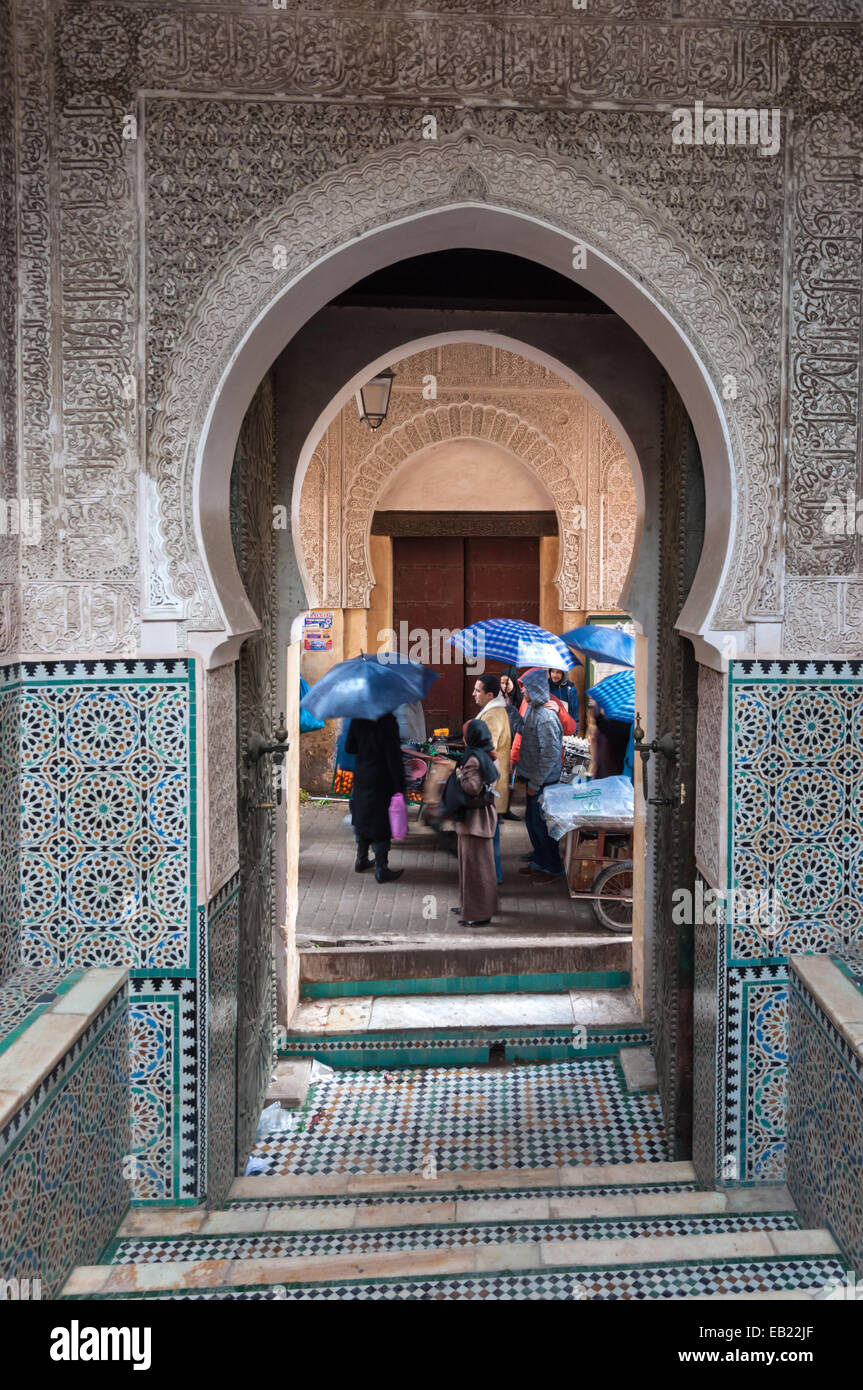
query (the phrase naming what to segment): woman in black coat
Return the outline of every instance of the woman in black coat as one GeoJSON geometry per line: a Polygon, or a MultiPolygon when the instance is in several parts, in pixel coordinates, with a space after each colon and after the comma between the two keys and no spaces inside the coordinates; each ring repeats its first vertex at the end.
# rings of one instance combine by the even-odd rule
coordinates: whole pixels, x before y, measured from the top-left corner
{"type": "Polygon", "coordinates": [[[355,755],[353,786],[350,804],[357,849],[355,868],[358,873],[370,868],[369,847],[374,849],[375,879],[380,883],[392,881],[400,877],[403,870],[389,870],[388,860],[391,838],[389,819],[389,803],[394,794],[405,792],[404,773],[397,720],[391,712],[376,720],[352,719],[347,732],[345,752],[355,755]]]}

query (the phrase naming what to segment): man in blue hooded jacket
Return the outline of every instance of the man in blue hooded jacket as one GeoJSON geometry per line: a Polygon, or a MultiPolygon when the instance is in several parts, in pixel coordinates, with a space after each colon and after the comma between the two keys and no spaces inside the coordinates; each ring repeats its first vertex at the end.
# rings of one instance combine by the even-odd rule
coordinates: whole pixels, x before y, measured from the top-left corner
{"type": "Polygon", "coordinates": [[[549,833],[539,805],[539,794],[544,787],[560,780],[562,766],[562,731],[560,721],[554,707],[547,707],[549,699],[549,684],[545,671],[537,670],[523,675],[521,683],[529,702],[521,732],[521,746],[518,764],[518,779],[526,784],[526,808],[525,823],[531,842],[533,853],[530,864],[519,872],[531,876],[534,887],[549,884],[564,872],[557,844],[549,833]]]}

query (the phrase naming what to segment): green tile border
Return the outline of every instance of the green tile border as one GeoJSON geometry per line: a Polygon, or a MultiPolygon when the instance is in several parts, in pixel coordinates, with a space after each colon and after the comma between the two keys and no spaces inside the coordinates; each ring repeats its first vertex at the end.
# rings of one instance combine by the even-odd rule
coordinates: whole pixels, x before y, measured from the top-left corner
{"type": "Polygon", "coordinates": [[[575,990],[628,988],[632,982],[630,970],[582,972],[552,972],[540,974],[512,974],[492,976],[461,976],[428,978],[386,979],[362,981],[301,981],[301,999],[377,996],[443,994],[449,995],[497,993],[559,993],[575,990]]]}
{"type": "Polygon", "coordinates": [[[469,1041],[458,1036],[411,1039],[395,1035],[387,1047],[362,1046],[364,1035],[343,1036],[333,1035],[306,1039],[291,1046],[289,1041],[278,1057],[313,1057],[338,1070],[372,1070],[450,1066],[488,1065],[492,1046],[503,1044],[503,1063],[573,1061],[604,1058],[617,1058],[621,1047],[649,1046],[650,1032],[642,1026],[631,1039],[621,1038],[617,1029],[614,1037],[604,1038],[601,1030],[589,1031],[587,1047],[576,1047],[572,1041],[572,1029],[561,1028],[558,1036],[538,1043],[527,1037],[523,1040],[511,1034],[496,1037],[491,1033],[479,1040],[472,1029],[469,1041]],[[331,1046],[321,1047],[326,1040],[331,1046]]]}
{"type": "MultiPolygon", "coordinates": [[[[6,1051],[21,1035],[28,1028],[44,1013],[48,1010],[78,982],[90,967],[74,967],[54,990],[50,999],[34,1005],[30,1013],[25,1016],[7,1033],[0,1040],[0,1054],[6,1051]]],[[[9,988],[9,982],[0,986],[0,991],[9,988]]]]}

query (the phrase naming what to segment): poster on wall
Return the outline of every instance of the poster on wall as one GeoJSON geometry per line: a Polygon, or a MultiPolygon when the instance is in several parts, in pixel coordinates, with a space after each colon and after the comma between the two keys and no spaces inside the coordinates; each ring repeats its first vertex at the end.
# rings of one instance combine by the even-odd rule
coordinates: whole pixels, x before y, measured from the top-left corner
{"type": "Polygon", "coordinates": [[[303,631],[303,647],[305,651],[330,652],[333,645],[332,636],[333,612],[314,611],[305,616],[303,631]]]}

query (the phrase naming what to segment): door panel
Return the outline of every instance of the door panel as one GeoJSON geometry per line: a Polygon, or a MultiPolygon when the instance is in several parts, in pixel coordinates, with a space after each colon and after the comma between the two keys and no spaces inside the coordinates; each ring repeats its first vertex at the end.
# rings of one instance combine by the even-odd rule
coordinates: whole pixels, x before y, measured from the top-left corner
{"type": "MultiPolygon", "coordinates": [[[[393,538],[393,613],[400,650],[410,652],[410,643],[403,640],[402,633],[420,630],[432,636],[492,617],[516,618],[537,624],[539,620],[539,537],[393,538]]],[[[465,665],[440,660],[449,644],[439,639],[437,650],[430,650],[427,664],[441,673],[425,702],[428,729],[445,726],[455,733],[477,712],[472,696],[475,677],[467,674],[465,665]]],[[[488,670],[500,670],[500,663],[488,662],[488,670]]]]}
{"type": "MultiPolygon", "coordinates": [[[[538,537],[490,538],[466,538],[465,545],[465,624],[492,618],[511,618],[538,624],[540,591],[540,546],[538,537]]],[[[464,682],[463,719],[474,718],[478,710],[472,698],[475,677],[467,675],[464,682]]],[[[501,663],[489,661],[486,668],[491,672],[503,669],[501,663]]]]}
{"type": "Polygon", "coordinates": [[[673,804],[657,806],[654,824],[655,883],[655,921],[653,955],[653,1033],[660,1096],[674,1160],[689,1158],[692,1150],[693,927],[672,922],[672,892],[678,887],[694,893],[695,867],[694,831],[697,700],[697,665],[691,643],[675,631],[675,624],[695,574],[704,534],[704,499],[701,460],[690,421],[675,389],[667,384],[664,426],[663,486],[660,527],[660,591],[658,633],[657,706],[655,736],[672,733],[678,746],[676,762],[658,755],[652,759],[652,794],[673,804]],[[681,783],[685,790],[680,802],[681,783]]]}
{"type": "Polygon", "coordinates": [[[393,542],[393,619],[400,651],[410,656],[412,643],[403,641],[403,631],[423,633],[430,645],[425,663],[440,673],[440,678],[433,684],[425,701],[426,725],[429,731],[437,727],[447,727],[454,733],[460,732],[462,721],[462,666],[440,658],[454,656],[454,650],[439,634],[464,627],[464,540],[459,537],[396,537],[393,542]]]}

